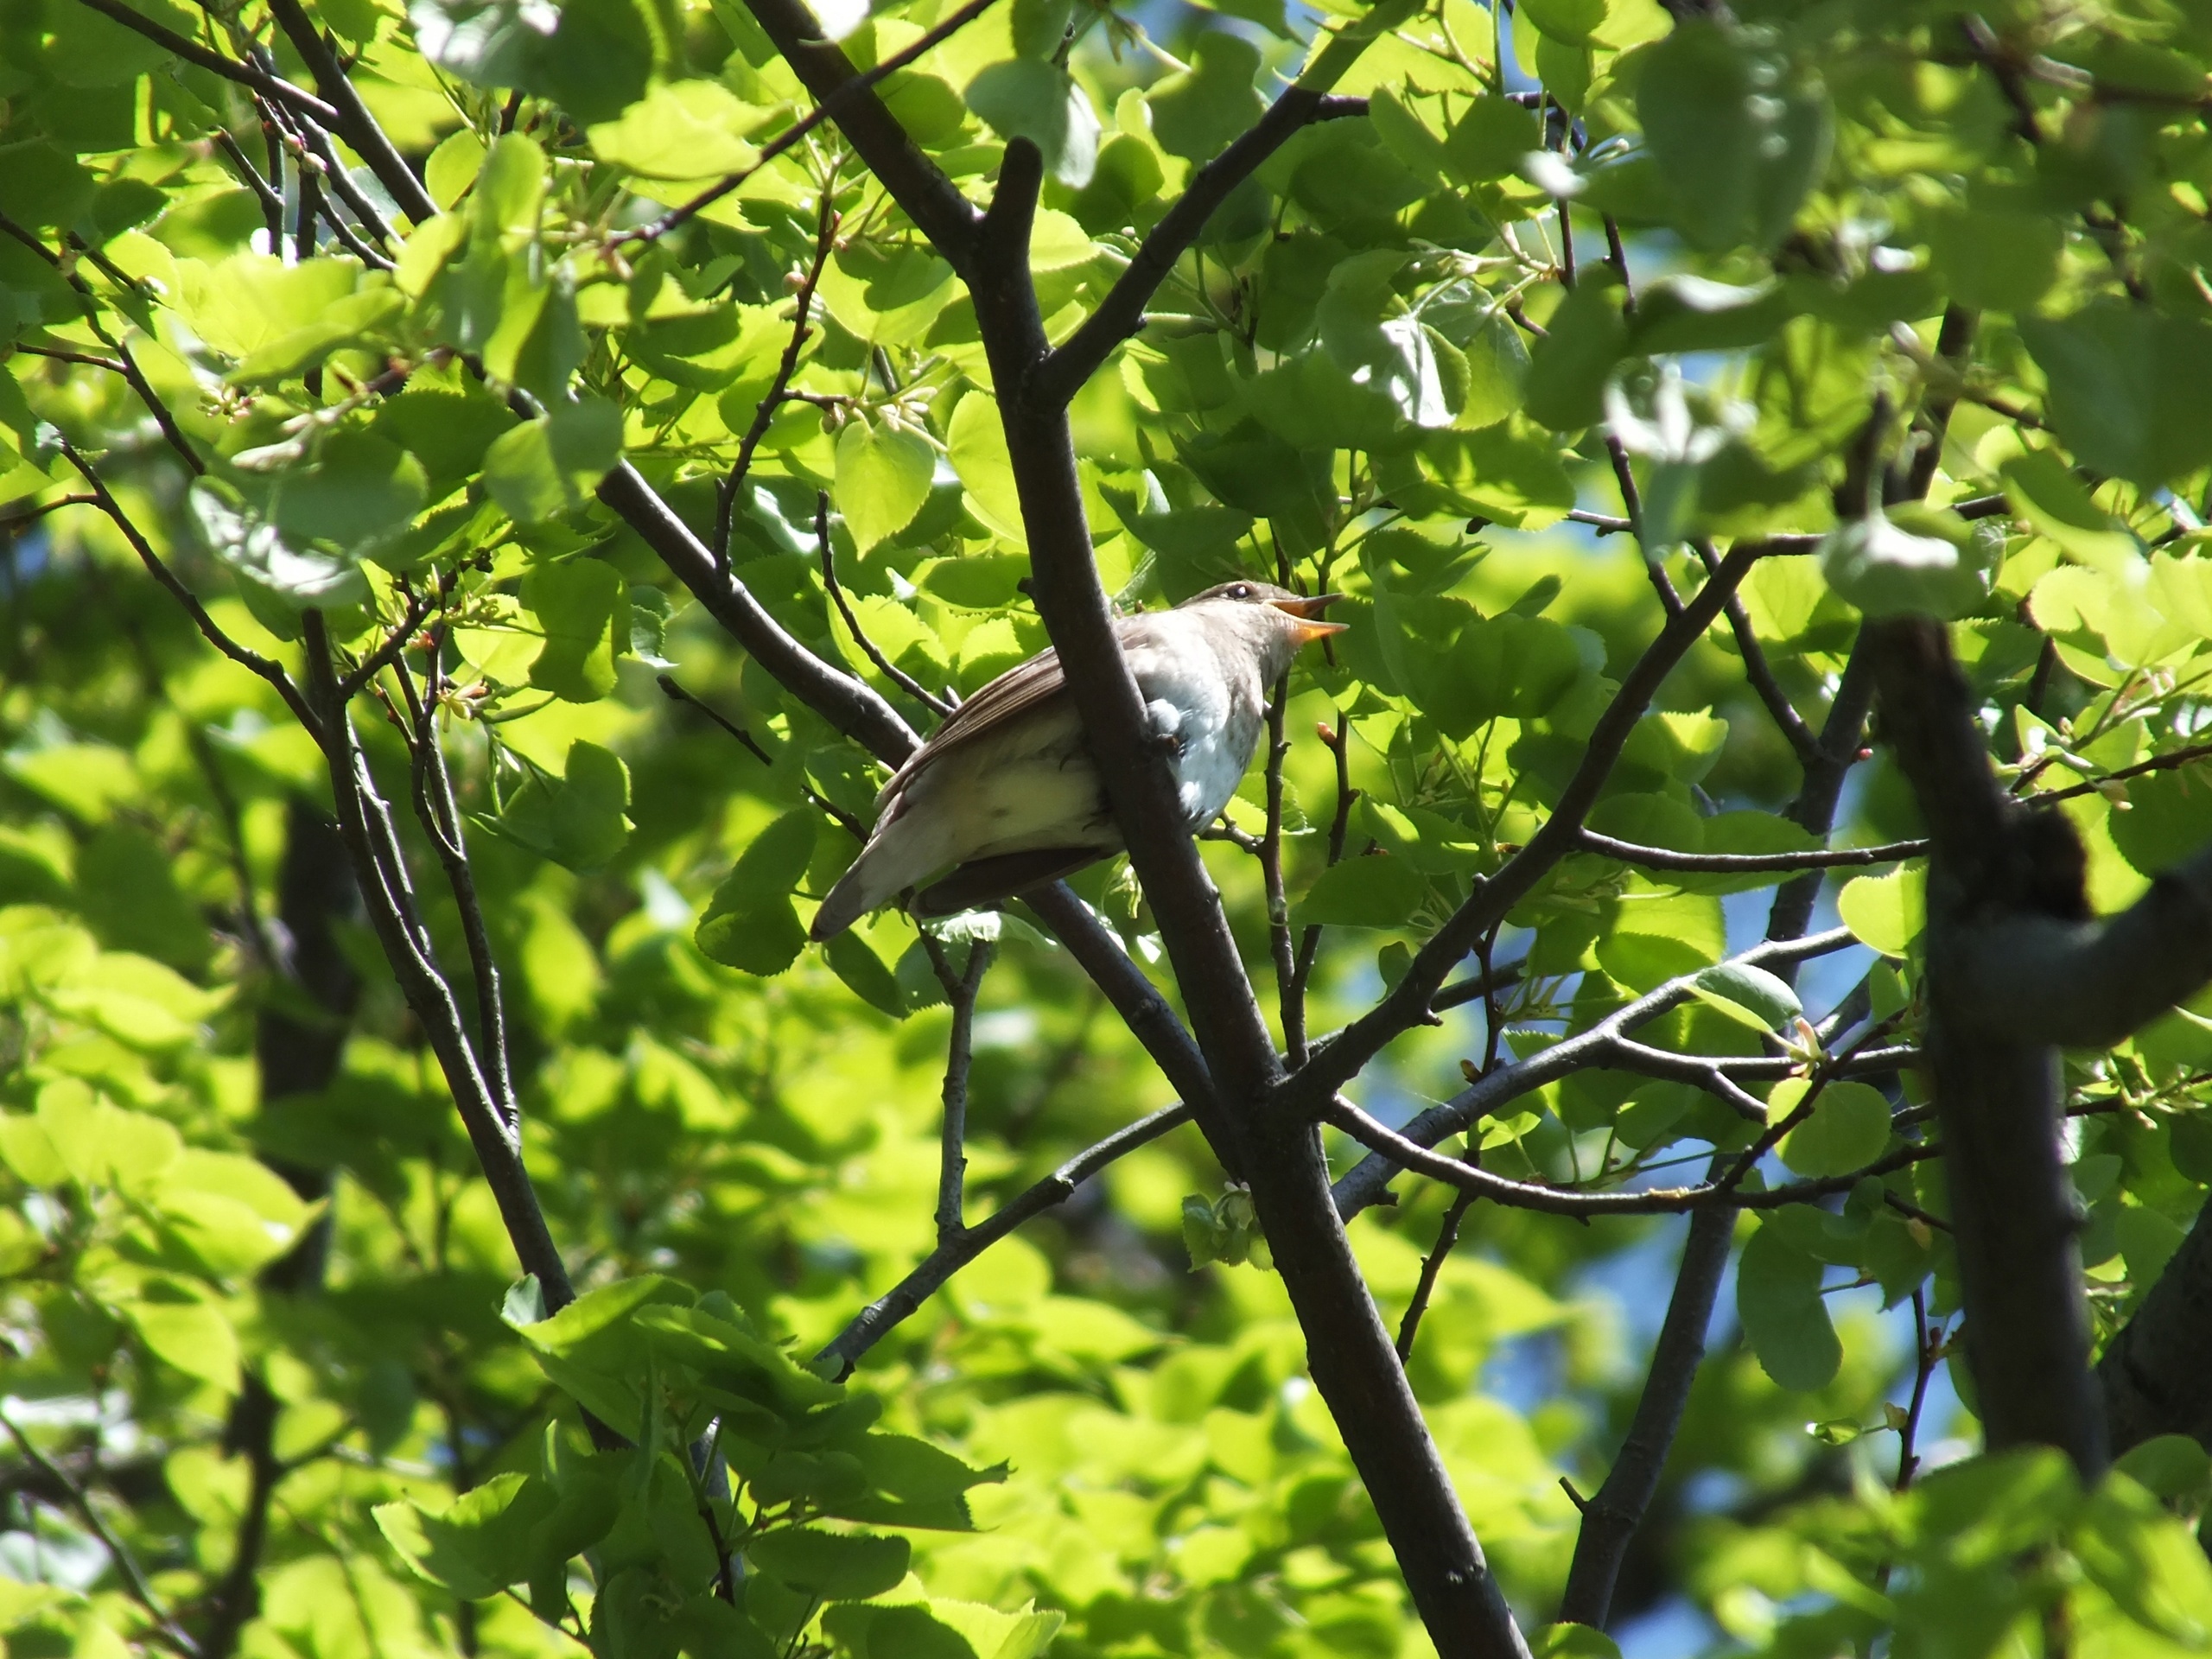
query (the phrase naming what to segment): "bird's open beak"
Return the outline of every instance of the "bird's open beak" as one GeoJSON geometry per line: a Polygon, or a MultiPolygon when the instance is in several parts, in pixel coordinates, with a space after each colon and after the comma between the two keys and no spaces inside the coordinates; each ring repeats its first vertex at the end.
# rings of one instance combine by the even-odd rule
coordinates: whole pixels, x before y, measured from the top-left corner
{"type": "Polygon", "coordinates": [[[1346,630],[1349,625],[1325,620],[1322,614],[1327,607],[1345,596],[1333,593],[1311,596],[1274,600],[1270,601],[1274,607],[1300,620],[1302,625],[1299,632],[1300,645],[1308,644],[1346,630]]]}

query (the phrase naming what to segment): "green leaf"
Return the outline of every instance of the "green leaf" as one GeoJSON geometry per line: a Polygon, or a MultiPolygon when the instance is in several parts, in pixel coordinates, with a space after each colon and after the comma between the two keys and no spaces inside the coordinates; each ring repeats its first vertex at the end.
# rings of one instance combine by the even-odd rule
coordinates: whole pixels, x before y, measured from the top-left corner
{"type": "Polygon", "coordinates": [[[2176,866],[2212,841],[2212,785],[2202,774],[2178,769],[2128,779],[2125,785],[2128,810],[2111,812],[2106,822],[2113,840],[2130,865],[2143,874],[2154,876],[2176,866]]]}
{"type": "Polygon", "coordinates": [[[500,508],[518,524],[535,524],[582,505],[622,454],[622,422],[620,409],[601,399],[587,397],[574,403],[556,405],[549,415],[510,428],[490,444],[484,458],[484,483],[500,508]]]}
{"type": "Polygon", "coordinates": [[[1801,1391],[1821,1389],[1834,1377],[1841,1362],[1841,1349],[1820,1290],[1823,1268],[1818,1260],[1787,1242],[1770,1222],[1763,1221],[1743,1250],[1738,1268],[1737,1309],[1746,1337],[1763,1369],[1782,1388],[1801,1391]]]}
{"type": "Polygon", "coordinates": [[[627,585],[618,570],[595,559],[583,558],[537,568],[525,577],[522,590],[523,603],[537,616],[546,642],[531,664],[529,683],[569,702],[589,702],[606,696],[616,685],[616,662],[629,641],[627,585]]]}
{"type": "Polygon", "coordinates": [[[2002,543],[2001,530],[1986,537],[1952,519],[1948,523],[1929,513],[1909,517],[1902,508],[1893,516],[1877,511],[1838,525],[1823,538],[1820,550],[1823,573],[1837,594],[1871,617],[1919,613],[1948,619],[1968,614],[1987,598],[2002,543]],[[1952,535],[1914,533],[1919,524],[1957,532],[1952,535]]]}
{"type": "MultiPolygon", "coordinates": [[[[1777,1150],[1785,1166],[1800,1175],[1814,1178],[1846,1174],[1872,1164],[1887,1146],[1892,1130],[1889,1101],[1869,1085],[1851,1081],[1830,1082],[1822,1088],[1808,1118],[1783,1136],[1777,1150]]],[[[1805,1079],[1791,1077],[1776,1084],[1768,1103],[1769,1118],[1778,1122],[1804,1099],[1809,1086],[1805,1079]]]]}
{"type": "Polygon", "coordinates": [[[641,101],[629,106],[618,119],[590,127],[591,149],[604,161],[640,176],[666,180],[692,180],[738,172],[752,166],[759,151],[738,135],[759,123],[763,112],[749,108],[718,81],[689,79],[658,86],[641,101]]]}
{"type": "Polygon", "coordinates": [[[289,543],[276,525],[264,521],[250,505],[205,479],[194,486],[188,500],[193,517],[212,550],[245,582],[289,609],[331,608],[366,603],[371,593],[363,573],[353,559],[301,549],[289,543]]]}
{"type": "Polygon", "coordinates": [[[791,903],[791,893],[803,877],[814,852],[819,814],[810,806],[785,813],[756,836],[715,890],[695,931],[695,943],[709,959],[759,976],[772,976],[788,969],[805,944],[805,933],[791,903]]]}
{"type": "Polygon", "coordinates": [[[2189,1500],[2200,1497],[2212,1480],[2212,1457],[2198,1441],[2186,1434],[2171,1433],[2155,1436],[2137,1444],[2116,1459],[2113,1467],[2161,1499],[2170,1502],[2189,1500]]]}
{"type": "Polygon", "coordinates": [[[838,436],[836,450],[836,497],[858,550],[864,553],[911,524],[929,495],[935,467],[935,453],[925,438],[887,421],[877,427],[862,417],[855,417],[838,436]]]}
{"type": "Polygon", "coordinates": [[[1021,57],[1049,60],[1058,54],[1063,43],[1071,13],[1070,0],[1014,0],[1011,10],[1011,33],[1014,51],[1021,57]]]}
{"type": "Polygon", "coordinates": [[[2188,1527],[2126,1474],[2111,1474],[2089,1496],[2070,1541],[2084,1571],[2137,1624],[2195,1649],[2212,1642],[2212,1567],[2188,1527]]]}
{"type": "Polygon", "coordinates": [[[1859,876],[1847,881],[1838,896],[1839,918],[1861,942],[1889,957],[1903,957],[1918,937],[1924,924],[1926,879],[1925,866],[1914,865],[1878,876],[1859,876]]]}
{"type": "Polygon", "coordinates": [[[1026,532],[998,404],[991,396],[972,391],[956,407],[946,433],[948,458],[963,484],[969,506],[983,524],[1019,547],[1027,548],[1026,532]]]}
{"type": "Polygon", "coordinates": [[[423,478],[424,499],[441,502],[481,469],[486,450],[495,439],[515,425],[515,418],[498,398],[475,386],[459,391],[412,387],[381,404],[368,429],[372,436],[397,446],[413,457],[423,478]]]}
{"type": "Polygon", "coordinates": [[[1401,927],[1409,925],[1426,893],[1427,884],[1418,872],[1385,853],[1348,859],[1324,871],[1295,906],[1298,926],[1331,924],[1362,927],[1401,927]]]}
{"type": "Polygon", "coordinates": [[[1619,1659],[1619,1649],[1613,1641],[1601,1631],[1584,1624],[1560,1623],[1543,1626],[1534,1631],[1530,1642],[1531,1659],[1619,1659]]]}
{"type": "Polygon", "coordinates": [[[986,67],[969,85],[964,94],[969,106],[1005,140],[1025,137],[1039,146],[1049,177],[1072,189],[1081,189],[1090,181],[1094,168],[1100,130],[1097,116],[1082,86],[1057,64],[1020,57],[986,67]]]}
{"type": "Polygon", "coordinates": [[[564,761],[564,777],[557,781],[536,772],[505,801],[498,818],[486,821],[491,828],[543,856],[581,873],[601,868],[620,853],[633,826],[626,813],[629,804],[629,772],[620,756],[581,738],[570,745],[564,761]]]}
{"type": "Polygon", "coordinates": [[[963,1634],[936,1619],[929,1605],[868,1606],[841,1605],[829,1611],[823,1625],[857,1659],[982,1659],[982,1653],[963,1634]]]}
{"type": "Polygon", "coordinates": [[[234,1330],[219,1309],[207,1302],[178,1294],[161,1300],[136,1300],[122,1310],[146,1346],[159,1359],[184,1374],[212,1384],[226,1395],[236,1393],[239,1385],[239,1346],[234,1330]]]}
{"type": "Polygon", "coordinates": [[[1627,346],[1628,328],[1623,315],[1623,290],[1593,277],[1582,281],[1553,314],[1547,334],[1532,353],[1527,383],[1526,412],[1533,420],[1557,430],[1575,430],[1596,423],[1603,414],[1604,385],[1627,346]]]}
{"type": "Polygon", "coordinates": [[[1449,736],[1465,737],[1495,718],[1536,719],[1551,711],[1590,669],[1575,631],[1550,619],[1508,614],[1471,623],[1464,628],[1424,701],[1427,713],[1449,736]]]}
{"type": "Polygon", "coordinates": [[[1146,103],[1151,113],[1153,134],[1163,150],[1196,163],[1209,161],[1254,124],[1266,106],[1254,86],[1261,66],[1260,48],[1243,37],[1224,31],[1207,31],[1198,35],[1192,48],[1190,69],[1164,77],[1147,92],[1146,103]]]}
{"type": "Polygon", "coordinates": [[[828,942],[823,951],[832,969],[851,991],[880,1012],[902,1019],[908,1011],[906,1000],[893,973],[857,933],[849,930],[828,942]]]}
{"type": "Polygon", "coordinates": [[[906,1540],[896,1537],[831,1533],[811,1528],[792,1528],[760,1534],[747,1545],[747,1554],[753,1566],[786,1585],[827,1601],[861,1601],[896,1586],[905,1577],[912,1550],[906,1540]]]}
{"type": "Polygon", "coordinates": [[[2154,489],[2212,461],[2212,326],[2113,298],[2097,300],[2063,318],[2021,317],[2020,336],[2049,379],[2051,420],[2080,465],[2154,489]]]}
{"type": "Polygon", "coordinates": [[[423,506],[428,488],[421,464],[397,446],[365,431],[340,430],[323,442],[312,465],[281,474],[270,499],[270,518],[287,535],[303,541],[320,540],[359,552],[404,527],[423,506]]]}
{"type": "Polygon", "coordinates": [[[1699,972],[1691,988],[1702,1001],[1755,1030],[1770,1033],[1782,1028],[1802,1015],[1802,1005],[1792,986],[1777,976],[1756,966],[1731,962],[1719,963],[1699,972]]]}
{"type": "Polygon", "coordinates": [[[2010,312],[2024,311],[2050,289],[2057,278],[2063,239],[2062,226],[2053,218],[2033,213],[1968,209],[1936,217],[1927,228],[1932,264],[1953,299],[1963,305],[2010,312]]]}
{"type": "Polygon", "coordinates": [[[1694,246],[1714,252],[1746,245],[1761,251],[1772,248],[1788,231],[1827,162],[1833,136],[1827,99],[1820,87],[1800,79],[1786,54],[1753,43],[1748,34],[1702,19],[1691,19],[1643,54],[1636,103],[1647,144],[1658,164],[1676,226],[1694,246]]]}

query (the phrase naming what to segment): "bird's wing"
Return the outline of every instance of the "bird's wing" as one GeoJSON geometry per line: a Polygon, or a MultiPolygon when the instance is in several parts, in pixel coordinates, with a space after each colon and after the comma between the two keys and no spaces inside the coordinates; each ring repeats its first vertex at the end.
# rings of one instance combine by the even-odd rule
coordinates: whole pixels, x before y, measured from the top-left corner
{"type": "Polygon", "coordinates": [[[899,768],[878,797],[879,812],[889,805],[918,772],[950,751],[992,731],[1003,729],[1003,723],[1064,694],[1067,684],[1055,650],[1049,649],[997,677],[956,709],[899,768]]]}

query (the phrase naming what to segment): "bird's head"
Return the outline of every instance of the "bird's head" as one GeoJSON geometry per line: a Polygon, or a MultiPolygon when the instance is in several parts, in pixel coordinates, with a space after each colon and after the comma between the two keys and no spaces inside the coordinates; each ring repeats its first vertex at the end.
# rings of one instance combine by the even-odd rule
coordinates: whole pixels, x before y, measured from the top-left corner
{"type": "Polygon", "coordinates": [[[1252,625],[1287,639],[1293,649],[1344,631],[1347,625],[1325,620],[1325,608],[1344,596],[1338,593],[1304,596],[1272,584],[1251,580],[1240,580],[1214,586],[1185,602],[1186,607],[1250,607],[1252,625]]]}

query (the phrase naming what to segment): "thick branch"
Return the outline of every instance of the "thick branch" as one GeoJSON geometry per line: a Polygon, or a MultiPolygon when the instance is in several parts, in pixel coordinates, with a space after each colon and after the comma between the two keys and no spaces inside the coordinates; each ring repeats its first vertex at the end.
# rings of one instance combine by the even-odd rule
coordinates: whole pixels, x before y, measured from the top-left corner
{"type": "MultiPolygon", "coordinates": [[[[1112,625],[1112,610],[1094,563],[1069,425],[1059,407],[1033,403],[1028,378],[1046,348],[1028,260],[1029,233],[1042,173],[1036,145],[1019,138],[1007,145],[997,195],[979,231],[970,286],[998,393],[1001,418],[1030,545],[1035,600],[1058,655],[1116,822],[1158,923],[1202,1050],[1224,1099],[1254,1101],[1279,1073],[1279,1061],[1216,893],[1186,829],[1167,756],[1154,741],[1143,703],[1112,625]]],[[[1210,1138],[1228,1126],[1208,1122],[1210,1138]]]]}
{"type": "Polygon", "coordinates": [[[918,740],[890,703],[858,679],[826,664],[783,628],[739,581],[718,567],[714,555],[626,461],[610,472],[598,487],[599,498],[631,525],[702,605],[771,675],[835,727],[890,764],[897,765],[918,747],[918,740]]]}
{"type": "Polygon", "coordinates": [[[2212,976],[2212,850],[2156,876],[2149,891],[2126,912],[2091,923],[2028,914],[1962,929],[1952,942],[1950,964],[1959,978],[1952,1007],[1978,1026],[2018,1033],[2022,1039],[2070,1047],[2107,1048],[2196,993],[2212,976]]]}
{"type": "Polygon", "coordinates": [[[1224,200],[1295,132],[1315,122],[1366,115],[1366,99],[1326,96],[1300,85],[1283,92],[1259,121],[1192,176],[1183,194],[1146,236],[1136,254],[1090,317],[1033,371],[1031,399],[1039,408],[1064,406],[1123,340],[1142,328],[1144,308],[1224,200]]]}
{"type": "Polygon", "coordinates": [[[1622,1560],[1655,1493],[1701,1358],[1712,1312],[1728,1256],[1735,1217],[1732,1209],[1717,1206],[1693,1214],[1669,1306],[1624,1441],[1604,1483],[1586,1506],[1559,1618],[1601,1629],[1606,1624],[1622,1560]]]}
{"type": "MultiPolygon", "coordinates": [[[[2064,1450],[2088,1479],[2105,1465],[2102,1413],[2088,1367],[2089,1342],[2072,1184],[2062,1162],[2056,1127],[2063,1094],[2055,1028],[2013,1024],[2011,1010],[1993,1004],[1981,976],[1993,966],[1978,938],[2063,925],[2083,910],[2081,849],[2063,817],[2027,812],[2006,798],[1991,772],[1974,695],[1952,661],[1944,626],[1915,618],[1868,623],[1861,652],[1872,652],[1886,736],[1930,829],[1927,1039],[1966,1316],[1964,1337],[1991,1448],[2042,1443],[2064,1450]]],[[[2201,893],[2191,904],[2167,901],[2202,925],[2206,912],[2201,893]]]]}

